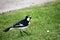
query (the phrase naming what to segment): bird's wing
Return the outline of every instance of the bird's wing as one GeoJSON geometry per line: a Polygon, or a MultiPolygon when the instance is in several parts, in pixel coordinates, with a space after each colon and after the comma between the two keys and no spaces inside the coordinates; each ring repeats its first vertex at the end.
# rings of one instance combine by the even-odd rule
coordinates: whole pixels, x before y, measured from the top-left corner
{"type": "Polygon", "coordinates": [[[18,26],[24,26],[24,25],[20,23],[19,25],[15,25],[18,26]]]}
{"type": "Polygon", "coordinates": [[[14,28],[23,27],[24,27],[24,25],[20,23],[16,23],[18,24],[13,25],[14,28]]]}
{"type": "Polygon", "coordinates": [[[15,27],[24,27],[24,22],[26,21],[22,20],[20,21],[14,25],[12,26],[15,27]]]}

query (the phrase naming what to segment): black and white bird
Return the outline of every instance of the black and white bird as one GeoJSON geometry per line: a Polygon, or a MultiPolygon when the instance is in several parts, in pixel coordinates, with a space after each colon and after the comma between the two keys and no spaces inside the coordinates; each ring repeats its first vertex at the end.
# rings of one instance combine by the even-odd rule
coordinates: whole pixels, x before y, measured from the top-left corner
{"type": "Polygon", "coordinates": [[[4,30],[4,32],[8,32],[8,31],[13,29],[16,28],[20,29],[21,35],[23,31],[25,33],[27,34],[28,33],[24,31],[25,27],[26,29],[30,23],[31,17],[32,16],[27,15],[29,16],[24,17],[26,18],[20,21],[14,25],[10,27],[8,27],[8,28],[4,30]]]}

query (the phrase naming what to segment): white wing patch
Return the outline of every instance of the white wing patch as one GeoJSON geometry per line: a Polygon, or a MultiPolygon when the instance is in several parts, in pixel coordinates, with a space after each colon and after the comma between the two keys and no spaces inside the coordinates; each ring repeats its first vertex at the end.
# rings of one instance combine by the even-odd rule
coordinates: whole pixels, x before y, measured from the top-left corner
{"type": "Polygon", "coordinates": [[[15,25],[18,26],[25,26],[22,24],[18,24],[20,25],[15,25]]]}
{"type": "Polygon", "coordinates": [[[21,26],[25,26],[23,24],[19,24],[21,26]]]}

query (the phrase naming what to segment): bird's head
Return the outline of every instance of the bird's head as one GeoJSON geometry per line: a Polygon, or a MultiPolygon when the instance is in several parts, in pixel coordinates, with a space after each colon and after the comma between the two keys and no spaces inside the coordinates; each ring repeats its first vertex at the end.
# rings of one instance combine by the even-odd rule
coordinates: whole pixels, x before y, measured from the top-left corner
{"type": "Polygon", "coordinates": [[[24,18],[28,21],[30,21],[31,17],[32,16],[28,15],[24,18]]]}

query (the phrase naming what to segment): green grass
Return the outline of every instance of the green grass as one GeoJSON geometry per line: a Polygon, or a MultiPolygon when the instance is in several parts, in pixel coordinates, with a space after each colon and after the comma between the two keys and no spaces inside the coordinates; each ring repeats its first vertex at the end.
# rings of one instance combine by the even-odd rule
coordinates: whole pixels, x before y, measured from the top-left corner
{"type": "Polygon", "coordinates": [[[52,2],[41,6],[37,6],[29,8],[16,11],[11,12],[1,15],[0,16],[0,40],[60,40],[60,2],[52,2]],[[29,27],[30,28],[25,29],[26,32],[27,30],[27,32],[32,34],[30,35],[26,35],[25,33],[23,37],[21,36],[20,35],[20,30],[16,29],[10,31],[5,33],[6,32],[3,32],[4,29],[11,26],[16,23],[22,19],[25,19],[23,18],[27,15],[31,15],[32,16],[31,23],[29,27]],[[46,31],[49,30],[49,32],[46,31]]]}

